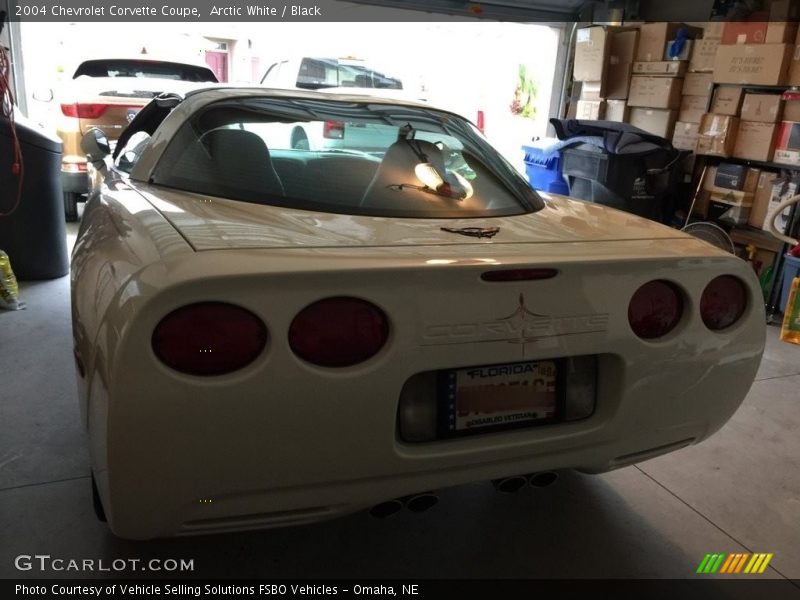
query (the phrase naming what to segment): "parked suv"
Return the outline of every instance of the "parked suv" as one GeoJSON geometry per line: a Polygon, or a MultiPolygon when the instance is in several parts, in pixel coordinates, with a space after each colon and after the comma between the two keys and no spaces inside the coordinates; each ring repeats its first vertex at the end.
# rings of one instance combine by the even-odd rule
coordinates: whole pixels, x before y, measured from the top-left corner
{"type": "Polygon", "coordinates": [[[80,141],[83,134],[92,127],[101,129],[113,145],[124,129],[142,107],[158,94],[169,91],[182,92],[198,83],[217,82],[216,75],[206,66],[136,57],[131,59],[96,59],[84,61],[77,67],[70,85],[63,91],[60,100],[61,115],[59,119],[58,133],[63,142],[63,154],[61,170],[66,221],[77,221],[77,202],[90,190],[86,158],[80,148],[80,141]]]}

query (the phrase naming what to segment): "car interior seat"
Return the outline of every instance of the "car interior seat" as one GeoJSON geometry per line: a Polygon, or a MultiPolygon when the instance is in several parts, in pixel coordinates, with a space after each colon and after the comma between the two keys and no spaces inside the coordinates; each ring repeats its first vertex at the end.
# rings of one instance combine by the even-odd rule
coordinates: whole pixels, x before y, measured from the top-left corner
{"type": "Polygon", "coordinates": [[[207,150],[213,172],[213,186],[232,191],[243,199],[255,201],[266,195],[285,195],[284,187],[272,163],[269,151],[263,139],[254,133],[238,129],[216,129],[206,133],[200,141],[207,150]]]}
{"type": "Polygon", "coordinates": [[[418,164],[427,162],[431,164],[441,173],[445,173],[444,157],[439,147],[428,141],[402,138],[391,145],[387,150],[371,181],[367,186],[361,201],[361,206],[384,207],[390,200],[394,189],[398,193],[397,202],[424,201],[428,200],[426,191],[414,189],[423,187],[422,183],[415,174],[415,168],[418,164]],[[412,197],[402,192],[413,192],[412,197]],[[408,186],[401,190],[397,186],[408,186]]]}

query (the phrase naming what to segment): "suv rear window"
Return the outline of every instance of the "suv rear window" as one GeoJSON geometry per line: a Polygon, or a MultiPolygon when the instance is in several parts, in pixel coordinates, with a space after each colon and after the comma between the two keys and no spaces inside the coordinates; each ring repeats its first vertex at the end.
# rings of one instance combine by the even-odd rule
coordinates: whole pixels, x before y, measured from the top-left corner
{"type": "Polygon", "coordinates": [[[211,70],[205,67],[172,62],[126,59],[99,59],[82,62],[73,75],[73,79],[81,76],[111,78],[116,77],[145,78],[155,78],[177,80],[193,82],[205,82],[216,83],[217,79],[211,70]]]}
{"type": "Polygon", "coordinates": [[[212,103],[184,124],[164,152],[150,180],[155,184],[202,194],[249,202],[324,212],[402,217],[458,218],[514,215],[538,210],[543,204],[524,179],[489,145],[473,125],[459,117],[427,108],[378,103],[294,98],[246,98],[212,103]]]}
{"type": "Polygon", "coordinates": [[[316,90],[324,88],[341,87],[351,87],[385,89],[403,89],[401,80],[384,75],[384,74],[361,65],[344,63],[335,60],[304,58],[301,63],[296,83],[297,88],[316,90]]]}

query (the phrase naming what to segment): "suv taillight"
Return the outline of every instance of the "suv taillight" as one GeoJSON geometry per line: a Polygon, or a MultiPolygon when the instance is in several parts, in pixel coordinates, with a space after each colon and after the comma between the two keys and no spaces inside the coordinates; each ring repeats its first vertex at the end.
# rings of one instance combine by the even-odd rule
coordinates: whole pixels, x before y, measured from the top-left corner
{"type": "Polygon", "coordinates": [[[158,323],[152,335],[151,343],[156,356],[166,365],[182,373],[203,376],[221,375],[235,371],[248,365],[260,355],[266,345],[267,337],[266,326],[257,316],[242,307],[220,302],[202,302],[184,306],[171,312],[158,323]]]}
{"type": "Polygon", "coordinates": [[[369,302],[360,299],[348,297],[332,297],[314,303],[306,307],[293,319],[289,331],[289,344],[293,352],[302,359],[315,365],[326,367],[342,367],[351,366],[365,361],[375,355],[386,343],[389,333],[388,319],[382,310],[369,302]]]}
{"type": "Polygon", "coordinates": [[[76,103],[74,104],[61,104],[61,110],[64,116],[88,119],[95,119],[100,117],[106,111],[109,106],[108,104],[94,103],[76,103]]]}
{"type": "Polygon", "coordinates": [[[683,311],[683,301],[681,293],[675,285],[667,281],[661,280],[653,280],[641,286],[634,294],[630,301],[628,309],[628,319],[633,332],[639,337],[645,339],[653,339],[662,337],[675,328],[680,321],[683,311]]]}
{"type": "Polygon", "coordinates": [[[741,318],[747,308],[747,292],[743,283],[738,278],[728,275],[724,275],[715,278],[706,286],[701,297],[700,311],[703,322],[710,330],[721,330],[731,326],[741,318]]]}
{"type": "Polygon", "coordinates": [[[323,137],[330,139],[344,139],[344,122],[340,121],[325,121],[323,125],[323,137]]]}

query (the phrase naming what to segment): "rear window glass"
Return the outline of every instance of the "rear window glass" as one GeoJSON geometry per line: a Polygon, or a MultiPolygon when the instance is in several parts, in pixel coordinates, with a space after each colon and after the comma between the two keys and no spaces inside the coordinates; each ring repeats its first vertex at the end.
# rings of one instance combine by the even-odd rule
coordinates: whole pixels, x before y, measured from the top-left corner
{"type": "Polygon", "coordinates": [[[454,115],[426,108],[368,102],[354,102],[293,98],[250,98],[216,102],[195,115],[176,133],[153,172],[152,183],[195,193],[263,204],[334,213],[410,217],[435,217],[454,218],[515,215],[540,209],[543,203],[527,183],[486,141],[472,124],[454,115]]]}
{"type": "Polygon", "coordinates": [[[74,79],[82,76],[110,78],[116,77],[137,78],[153,78],[177,80],[193,82],[218,82],[211,69],[200,66],[158,61],[118,60],[92,60],[83,62],[77,69],[73,75],[74,79]]]}
{"type": "Polygon", "coordinates": [[[337,87],[351,87],[385,89],[403,89],[401,80],[357,64],[342,63],[336,60],[306,58],[301,61],[296,86],[303,89],[317,89],[337,87]]]}

